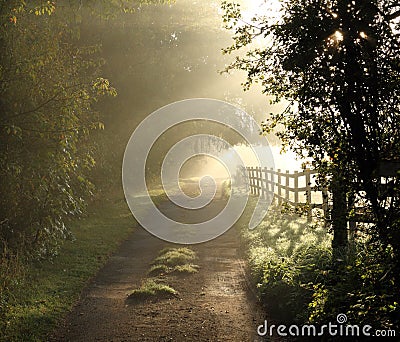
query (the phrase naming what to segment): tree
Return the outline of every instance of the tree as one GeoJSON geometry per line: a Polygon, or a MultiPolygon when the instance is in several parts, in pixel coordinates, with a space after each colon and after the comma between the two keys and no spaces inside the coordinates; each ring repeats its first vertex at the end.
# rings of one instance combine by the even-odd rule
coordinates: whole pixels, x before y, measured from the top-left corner
{"type": "Polygon", "coordinates": [[[104,61],[101,55],[101,43],[93,38],[88,41],[80,38],[83,20],[90,21],[99,17],[106,19],[120,11],[131,12],[143,4],[153,2],[144,0],[88,0],[51,1],[45,0],[0,0],[0,43],[2,48],[0,54],[0,330],[4,330],[3,324],[7,324],[3,314],[9,310],[9,303],[18,300],[18,286],[24,283],[24,271],[32,259],[49,257],[56,253],[62,240],[70,235],[69,226],[71,219],[81,216],[97,185],[92,167],[105,155],[98,153],[100,136],[92,133],[103,129],[104,111],[98,101],[106,95],[116,96],[116,91],[108,80],[102,77],[104,61]]]}
{"type": "Polygon", "coordinates": [[[285,98],[291,104],[284,113],[273,114],[264,124],[264,129],[269,130],[282,123],[285,129],[277,134],[301,155],[312,157],[320,170],[336,171],[344,192],[356,192],[364,190],[373,211],[380,237],[397,249],[399,244],[388,232],[396,227],[388,228],[398,220],[395,207],[396,199],[392,203],[391,210],[386,210],[386,199],[380,192],[379,167],[382,161],[399,155],[400,142],[399,127],[399,75],[400,69],[398,49],[400,44],[399,25],[400,7],[396,1],[286,1],[282,1],[281,18],[273,24],[264,16],[257,17],[250,23],[240,24],[241,15],[239,5],[224,3],[225,13],[224,19],[230,28],[235,28],[234,45],[224,50],[229,53],[250,45],[256,38],[263,35],[266,47],[250,49],[226,69],[243,69],[249,74],[244,87],[248,87],[255,81],[261,82],[267,94],[275,96],[275,102],[285,98]]]}
{"type": "Polygon", "coordinates": [[[399,54],[400,36],[400,6],[398,1],[390,0],[349,1],[337,0],[282,0],[280,14],[274,22],[269,15],[258,15],[249,22],[243,20],[239,5],[227,2],[223,3],[226,27],[234,31],[234,44],[223,51],[229,53],[244,50],[226,70],[239,69],[247,72],[246,90],[254,82],[260,82],[266,94],[271,95],[274,103],[284,99],[290,104],[282,113],[271,113],[269,118],[263,123],[263,130],[269,131],[277,127],[284,127],[276,134],[301,156],[311,157],[322,178],[326,177],[334,196],[333,218],[332,227],[334,232],[333,253],[336,259],[347,249],[347,221],[356,202],[363,202],[370,212],[374,225],[364,232],[369,238],[363,241],[374,245],[385,262],[386,278],[395,279],[396,287],[400,286],[400,208],[399,176],[392,175],[390,186],[382,187],[380,173],[385,161],[394,161],[400,157],[400,58],[399,54]]]}
{"type": "Polygon", "coordinates": [[[105,95],[115,96],[116,92],[107,79],[101,77],[104,61],[100,56],[101,42],[89,42],[80,40],[80,32],[83,18],[88,20],[99,17],[106,19],[120,12],[131,12],[143,5],[161,1],[132,0],[88,1],[83,5],[81,1],[56,2],[41,0],[27,2],[20,0],[7,1],[2,0],[0,4],[1,35],[2,51],[0,55],[0,181],[2,190],[0,220],[0,257],[6,249],[20,249],[40,255],[50,251],[49,243],[69,234],[65,224],[67,218],[81,213],[94,189],[91,170],[95,163],[96,145],[92,131],[104,128],[102,115],[95,104],[105,95]]]}
{"type": "MultiPolygon", "coordinates": [[[[2,191],[0,221],[0,256],[7,252],[12,254],[19,250],[32,255],[43,255],[52,251],[52,246],[69,233],[65,223],[67,218],[81,213],[94,188],[90,172],[94,164],[94,142],[90,134],[94,129],[103,128],[100,114],[93,105],[104,95],[116,95],[115,90],[106,79],[101,77],[101,68],[104,62],[99,55],[100,45],[81,42],[79,38],[80,23],[77,19],[81,14],[110,15],[129,3],[112,2],[88,2],[89,11],[81,6],[80,2],[70,2],[68,7],[48,1],[36,1],[28,2],[17,0],[13,1],[2,1],[0,14],[2,50],[0,57],[1,72],[0,77],[0,100],[1,104],[0,123],[0,179],[2,191]]],[[[138,6],[137,2],[129,1],[131,6],[138,6]]]]}

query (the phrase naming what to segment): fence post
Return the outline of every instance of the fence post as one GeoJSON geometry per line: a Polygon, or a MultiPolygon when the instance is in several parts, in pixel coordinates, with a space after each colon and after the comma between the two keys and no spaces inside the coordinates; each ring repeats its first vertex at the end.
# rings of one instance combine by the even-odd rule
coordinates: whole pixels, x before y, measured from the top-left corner
{"type": "Polygon", "coordinates": [[[312,214],[311,197],[311,180],[310,169],[306,169],[305,171],[306,181],[306,194],[307,214],[307,218],[308,222],[311,222],[312,218],[312,214]]]}
{"type": "Polygon", "coordinates": [[[252,192],[250,192],[254,195],[256,194],[255,189],[255,185],[254,172],[254,168],[251,168],[251,179],[250,177],[251,181],[251,186],[252,192]]]}
{"type": "Polygon", "coordinates": [[[286,170],[286,176],[285,174],[286,179],[285,186],[286,186],[285,197],[286,202],[289,202],[289,189],[290,181],[289,174],[289,170],[286,170]]]}
{"type": "Polygon", "coordinates": [[[251,167],[246,167],[246,171],[248,176],[248,181],[251,195],[252,194],[253,194],[252,178],[252,176],[251,167]]]}
{"type": "Polygon", "coordinates": [[[274,201],[275,197],[275,185],[274,181],[275,181],[274,171],[272,167],[269,169],[270,175],[270,190],[272,197],[272,202],[274,201]]]}
{"type": "Polygon", "coordinates": [[[263,170],[261,171],[263,176],[262,177],[263,181],[263,185],[265,182],[265,188],[263,188],[263,191],[264,199],[266,199],[268,195],[268,177],[267,170],[265,167],[261,169],[263,170]]]}
{"type": "MultiPolygon", "coordinates": [[[[321,187],[323,188],[317,191],[322,191],[322,204],[312,204],[312,190],[316,191],[314,187],[311,186],[311,175],[316,172],[306,168],[303,172],[295,171],[291,177],[288,169],[284,174],[281,169],[274,170],[272,167],[246,167],[245,169],[248,175],[248,186],[249,184],[251,194],[260,196],[265,199],[269,199],[271,195],[274,202],[277,196],[280,205],[284,202],[289,202],[291,199],[290,192],[293,192],[294,204],[296,206],[305,203],[300,199],[299,182],[300,177],[305,177],[306,187],[305,185],[306,196],[307,216],[309,223],[312,219],[312,209],[316,206],[322,209],[325,217],[327,220],[330,209],[329,205],[329,193],[327,187],[321,187]],[[290,178],[294,177],[293,188],[290,190],[290,178]],[[282,189],[286,190],[284,195],[282,189]],[[283,182],[283,177],[287,179],[283,182]]],[[[355,226],[351,222],[349,226],[350,231],[354,230],[355,226]]]]}
{"type": "Polygon", "coordinates": [[[326,187],[325,186],[322,190],[323,205],[322,203],[323,214],[326,221],[328,218],[329,201],[328,196],[328,191],[326,187]]]}
{"type": "Polygon", "coordinates": [[[265,168],[260,168],[261,187],[262,194],[262,198],[265,199],[266,197],[267,191],[267,187],[266,178],[267,176],[265,172],[265,168]]]}
{"type": "Polygon", "coordinates": [[[298,177],[299,179],[298,171],[295,171],[294,174],[294,190],[295,188],[294,196],[294,200],[296,207],[299,203],[299,191],[298,193],[299,182],[298,177]]]}
{"type": "Polygon", "coordinates": [[[258,197],[259,194],[259,190],[258,175],[258,169],[259,168],[255,167],[253,173],[254,171],[254,179],[255,193],[258,197]]]}
{"type": "Polygon", "coordinates": [[[277,184],[278,190],[278,203],[281,204],[282,202],[281,184],[281,169],[279,169],[277,170],[278,176],[277,184]]]}
{"type": "Polygon", "coordinates": [[[248,183],[248,187],[251,194],[252,189],[251,188],[250,168],[248,167],[246,167],[245,170],[246,174],[246,178],[244,179],[247,179],[248,183]]]}
{"type": "Polygon", "coordinates": [[[253,194],[256,195],[257,195],[257,186],[256,171],[256,167],[255,167],[253,168],[252,169],[253,188],[253,194]]]}

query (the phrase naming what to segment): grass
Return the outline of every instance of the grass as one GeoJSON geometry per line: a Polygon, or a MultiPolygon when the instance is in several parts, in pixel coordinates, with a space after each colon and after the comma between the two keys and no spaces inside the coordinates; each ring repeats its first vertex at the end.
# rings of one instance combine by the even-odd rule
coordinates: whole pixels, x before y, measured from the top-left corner
{"type": "MultiPolygon", "coordinates": [[[[193,274],[198,272],[199,266],[190,263],[188,263],[196,258],[196,253],[187,247],[179,248],[166,247],[160,251],[157,258],[155,258],[147,274],[151,277],[157,277],[162,275],[177,274],[193,274]]],[[[174,288],[160,281],[160,279],[146,279],[139,288],[135,289],[128,295],[127,300],[130,301],[139,302],[151,299],[160,299],[171,298],[177,295],[178,293],[174,288]]]]}
{"type": "Polygon", "coordinates": [[[132,231],[135,224],[131,214],[123,200],[113,203],[106,203],[92,210],[91,214],[86,218],[72,222],[71,230],[76,239],[64,242],[57,256],[50,260],[39,262],[29,265],[25,282],[19,286],[14,299],[9,302],[4,317],[2,317],[3,325],[0,330],[0,341],[43,341],[53,330],[78,299],[82,290],[89,281],[106,261],[111,253],[116,250],[121,241],[127,238],[132,231]]]}
{"type": "Polygon", "coordinates": [[[173,268],[171,272],[171,273],[178,274],[193,274],[198,272],[199,266],[194,264],[186,264],[182,265],[178,265],[173,268]]]}
{"type": "Polygon", "coordinates": [[[161,250],[157,258],[153,262],[151,267],[148,273],[151,276],[155,276],[169,274],[193,274],[198,272],[199,266],[191,263],[196,257],[196,253],[192,250],[186,247],[182,248],[173,248],[169,247],[161,250]]]}
{"type": "Polygon", "coordinates": [[[155,265],[160,264],[165,265],[169,267],[173,267],[178,265],[182,265],[190,262],[196,258],[196,255],[194,251],[188,248],[184,247],[185,248],[168,248],[164,249],[160,252],[158,257],[154,260],[153,264],[155,265]]]}
{"type": "Polygon", "coordinates": [[[297,322],[307,321],[308,305],[312,299],[313,291],[312,285],[324,280],[325,273],[330,264],[331,256],[331,236],[324,227],[316,222],[308,223],[306,218],[287,212],[282,212],[282,208],[276,205],[270,208],[264,221],[254,230],[248,230],[247,223],[250,218],[254,204],[251,200],[250,203],[241,219],[243,223],[241,234],[244,244],[251,274],[261,300],[265,304],[270,315],[274,316],[278,321],[297,322]]]}
{"type": "Polygon", "coordinates": [[[127,300],[141,301],[146,300],[152,298],[158,298],[156,299],[165,298],[170,298],[175,296],[179,293],[169,285],[158,282],[151,279],[146,279],[139,288],[132,291],[128,296],[127,300]]]}
{"type": "Polygon", "coordinates": [[[260,299],[271,321],[277,324],[315,324],[320,325],[335,321],[338,312],[347,314],[348,321],[359,326],[368,325],[398,330],[400,308],[394,282],[394,274],[389,275],[393,255],[390,249],[380,249],[378,244],[362,240],[356,241],[347,263],[338,267],[332,265],[332,236],[322,222],[307,223],[307,219],[276,205],[269,210],[265,219],[255,230],[250,231],[246,228],[254,206],[254,198],[252,198],[240,222],[242,239],[252,277],[260,299]]]}
{"type": "Polygon", "coordinates": [[[148,273],[151,276],[155,276],[163,274],[169,273],[170,269],[167,265],[161,264],[155,264],[157,265],[152,265],[148,273]]]}

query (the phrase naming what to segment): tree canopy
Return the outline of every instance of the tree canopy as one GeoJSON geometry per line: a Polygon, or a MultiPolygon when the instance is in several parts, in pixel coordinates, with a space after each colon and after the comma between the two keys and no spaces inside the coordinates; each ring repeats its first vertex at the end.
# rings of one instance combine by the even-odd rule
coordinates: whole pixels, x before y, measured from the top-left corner
{"type": "Polygon", "coordinates": [[[276,133],[300,154],[313,158],[318,167],[328,164],[342,170],[344,180],[365,191],[379,222],[389,215],[383,210],[379,190],[380,183],[379,170],[382,161],[397,159],[400,151],[399,94],[399,73],[400,69],[398,48],[400,43],[399,26],[399,5],[394,1],[282,1],[281,18],[272,25],[266,16],[255,17],[251,23],[240,24],[239,5],[225,3],[225,22],[236,22],[235,44],[224,51],[228,53],[249,45],[258,37],[264,37],[264,47],[249,48],[244,56],[239,56],[226,70],[241,69],[248,73],[246,87],[256,80],[262,83],[265,93],[275,96],[275,102],[284,99],[291,103],[283,113],[273,113],[262,126],[267,131],[282,123],[285,129],[276,133]]]}
{"type": "Polygon", "coordinates": [[[105,95],[116,96],[116,91],[107,79],[102,76],[104,61],[100,54],[101,45],[95,41],[89,42],[80,39],[82,21],[94,18],[106,19],[120,12],[133,12],[141,6],[156,1],[88,1],[84,4],[80,1],[43,1],[2,0],[0,8],[1,33],[0,76],[0,181],[2,191],[0,219],[0,256],[18,250],[36,257],[52,252],[59,239],[68,235],[66,220],[72,216],[81,214],[88,198],[95,191],[91,171],[96,162],[96,141],[91,134],[95,129],[104,129],[104,116],[95,104],[105,95]]]}
{"type": "MultiPolygon", "coordinates": [[[[233,45],[223,50],[227,54],[236,54],[236,58],[225,70],[239,69],[247,72],[247,79],[244,83],[245,90],[255,82],[261,83],[266,94],[272,96],[272,102],[288,101],[287,110],[271,114],[262,125],[266,133],[278,127],[277,135],[300,155],[313,158],[315,166],[335,190],[340,189],[343,205],[337,205],[341,201],[336,201],[336,212],[345,216],[334,229],[342,229],[347,240],[347,221],[357,201],[368,207],[375,223],[366,230],[372,244],[386,256],[390,256],[388,271],[399,286],[400,263],[400,246],[399,177],[392,173],[389,186],[382,186],[381,174],[383,165],[397,161],[400,155],[400,57],[399,53],[400,35],[400,4],[396,1],[372,0],[368,1],[318,0],[282,0],[279,14],[273,21],[269,12],[258,14],[250,21],[244,20],[239,4],[224,2],[224,20],[228,29],[233,30],[233,45]]],[[[275,1],[264,1],[272,9],[275,1]]]]}

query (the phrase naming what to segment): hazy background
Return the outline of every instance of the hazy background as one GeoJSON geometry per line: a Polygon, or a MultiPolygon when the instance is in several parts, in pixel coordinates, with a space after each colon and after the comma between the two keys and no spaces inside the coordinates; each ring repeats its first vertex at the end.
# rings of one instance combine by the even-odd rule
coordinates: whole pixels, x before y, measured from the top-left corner
{"type": "MultiPolygon", "coordinates": [[[[119,163],[122,159],[123,150],[133,130],[145,117],[155,110],[169,103],[189,98],[203,97],[224,100],[245,110],[260,122],[273,110],[281,110],[282,106],[270,107],[268,98],[262,94],[260,86],[254,86],[250,91],[244,92],[241,85],[247,75],[243,73],[219,74],[233,60],[233,56],[223,56],[221,49],[230,45],[232,33],[223,28],[220,5],[220,1],[207,0],[203,1],[178,0],[172,5],[153,5],[145,6],[133,14],[120,14],[111,20],[96,19],[91,21],[83,20],[81,35],[82,40],[101,44],[103,56],[106,62],[104,74],[118,91],[118,96],[112,100],[108,98],[97,105],[105,115],[106,134],[111,136],[112,146],[104,146],[111,149],[110,154],[114,155],[114,159],[110,159],[110,163],[119,163]]],[[[267,136],[273,147],[276,168],[296,170],[301,168],[301,162],[295,161],[293,153],[289,153],[283,157],[279,155],[279,141],[273,136],[267,136]]],[[[260,9],[256,1],[242,1],[246,16],[260,9]]],[[[185,132],[187,136],[194,131],[189,128],[185,132]]],[[[252,164],[252,158],[248,157],[249,163],[252,164]]]]}

